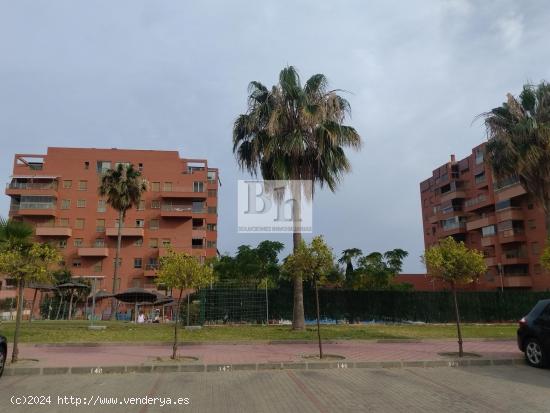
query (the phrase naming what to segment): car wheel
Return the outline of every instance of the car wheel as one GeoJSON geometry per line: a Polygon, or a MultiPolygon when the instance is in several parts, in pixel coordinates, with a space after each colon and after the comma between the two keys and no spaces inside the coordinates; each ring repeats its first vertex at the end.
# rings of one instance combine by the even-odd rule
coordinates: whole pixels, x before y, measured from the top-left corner
{"type": "Polygon", "coordinates": [[[7,349],[5,348],[0,348],[0,377],[1,377],[4,371],[4,368],[7,355],[7,349]]]}
{"type": "Polygon", "coordinates": [[[547,359],[548,355],[544,352],[538,340],[532,338],[527,340],[525,348],[525,355],[527,363],[532,366],[541,368],[547,366],[547,359]]]}

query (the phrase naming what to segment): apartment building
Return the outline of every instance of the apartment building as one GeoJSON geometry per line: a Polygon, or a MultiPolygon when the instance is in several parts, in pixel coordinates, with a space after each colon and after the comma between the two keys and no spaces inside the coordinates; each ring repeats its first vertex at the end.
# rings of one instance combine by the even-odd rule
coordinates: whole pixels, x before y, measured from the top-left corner
{"type": "Polygon", "coordinates": [[[484,161],[484,153],[485,143],[474,148],[471,155],[457,162],[453,154],[450,161],[434,170],[431,177],[420,183],[425,248],[435,245],[440,239],[449,236],[464,241],[468,247],[477,249],[483,252],[489,269],[487,274],[469,288],[476,290],[515,289],[544,290],[550,289],[550,274],[540,266],[540,256],[545,246],[546,234],[543,210],[526,193],[515,175],[497,182],[493,177],[490,168],[484,161]]]}
{"type": "Polygon", "coordinates": [[[63,254],[64,264],[74,276],[95,278],[97,288],[111,290],[113,277],[118,225],[122,225],[122,244],[117,291],[132,287],[153,288],[160,257],[170,248],[192,254],[202,260],[216,255],[218,190],[218,169],[209,167],[205,159],[181,159],[177,151],[109,149],[59,148],[48,148],[46,155],[15,154],[12,174],[5,193],[12,198],[9,213],[11,218],[28,222],[34,226],[37,240],[55,244],[63,254]],[[121,163],[134,165],[149,183],[149,188],[136,208],[129,210],[123,223],[118,222],[118,214],[97,194],[102,174],[121,163]]]}

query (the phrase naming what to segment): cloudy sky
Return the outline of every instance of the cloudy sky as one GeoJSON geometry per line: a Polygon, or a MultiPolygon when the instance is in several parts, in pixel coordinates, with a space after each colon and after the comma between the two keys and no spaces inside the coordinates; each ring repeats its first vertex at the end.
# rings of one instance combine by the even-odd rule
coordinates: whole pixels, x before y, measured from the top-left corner
{"type": "MultiPolygon", "coordinates": [[[[314,233],[323,234],[338,253],[345,247],[359,247],[366,252],[402,248],[411,252],[404,271],[423,272],[419,257],[423,249],[419,193],[419,183],[454,153],[461,158],[486,137],[481,122],[471,123],[476,115],[502,103],[507,92],[518,93],[523,83],[550,79],[549,27],[550,11],[545,1],[376,1],[268,0],[196,1],[0,0],[0,176],[8,182],[14,153],[45,153],[47,146],[110,147],[179,150],[183,157],[205,157],[221,171],[219,250],[232,253],[239,244],[257,242],[265,237],[236,233],[236,181],[242,178],[231,151],[231,129],[234,118],[246,109],[247,84],[253,79],[272,86],[285,64],[297,67],[303,79],[320,72],[327,75],[333,88],[346,89],[353,113],[350,122],[365,140],[361,153],[350,153],[353,170],[336,193],[318,192],[314,207],[314,233]]],[[[1,196],[0,215],[7,215],[9,197],[1,196]]],[[[290,235],[271,237],[291,244],[290,235]]]]}

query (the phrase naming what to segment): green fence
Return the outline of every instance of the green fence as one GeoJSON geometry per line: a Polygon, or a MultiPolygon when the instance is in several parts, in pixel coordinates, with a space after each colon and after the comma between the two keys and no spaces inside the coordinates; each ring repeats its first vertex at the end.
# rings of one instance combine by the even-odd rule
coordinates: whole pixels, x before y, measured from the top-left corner
{"type": "MultiPolygon", "coordinates": [[[[439,322],[452,322],[455,318],[451,292],[423,292],[320,290],[320,304],[321,318],[332,320],[344,320],[351,322],[375,320],[393,322],[406,321],[439,322]]],[[[240,322],[259,323],[265,322],[266,301],[264,290],[223,287],[203,290],[197,295],[200,301],[200,323],[240,322]]],[[[458,296],[462,320],[466,322],[483,322],[516,321],[528,313],[537,301],[541,299],[550,298],[550,292],[507,291],[499,292],[459,292],[458,296]]],[[[269,320],[292,320],[292,289],[287,288],[269,290],[269,320]]],[[[315,319],[314,296],[312,290],[304,285],[304,304],[306,319],[315,319]]]]}

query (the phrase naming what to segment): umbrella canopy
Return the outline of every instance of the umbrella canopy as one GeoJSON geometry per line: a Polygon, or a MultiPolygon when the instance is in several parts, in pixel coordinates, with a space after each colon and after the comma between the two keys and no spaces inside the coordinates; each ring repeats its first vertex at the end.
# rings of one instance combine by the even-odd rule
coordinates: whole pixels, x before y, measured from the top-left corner
{"type": "Polygon", "coordinates": [[[57,285],[57,289],[80,289],[89,288],[89,286],[85,284],[73,282],[68,282],[61,284],[57,285]]]}
{"type": "Polygon", "coordinates": [[[30,283],[28,286],[28,288],[37,290],[42,291],[54,291],[58,288],[56,286],[48,284],[38,283],[30,283]]]}
{"type": "Polygon", "coordinates": [[[115,294],[114,296],[117,300],[128,303],[144,303],[142,302],[153,303],[157,297],[155,293],[150,292],[141,288],[130,288],[123,292],[115,294]]]}
{"type": "Polygon", "coordinates": [[[155,291],[156,299],[152,304],[155,305],[159,305],[157,306],[168,304],[173,302],[173,297],[170,297],[165,295],[155,291]]]}

